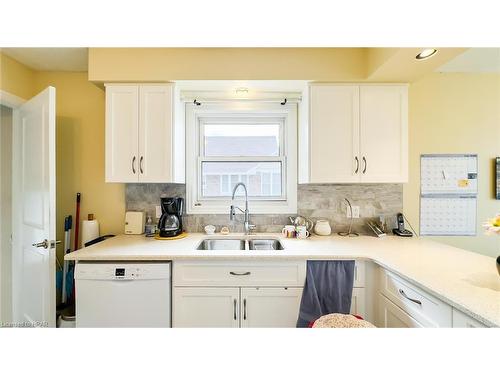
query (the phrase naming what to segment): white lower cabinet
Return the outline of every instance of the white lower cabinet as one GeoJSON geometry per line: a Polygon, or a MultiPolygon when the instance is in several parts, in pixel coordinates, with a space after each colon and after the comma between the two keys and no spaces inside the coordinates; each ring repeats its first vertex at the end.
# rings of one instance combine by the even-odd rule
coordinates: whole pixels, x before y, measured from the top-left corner
{"type": "Polygon", "coordinates": [[[274,261],[219,261],[214,259],[202,261],[198,260],[181,260],[173,263],[173,303],[172,307],[173,327],[296,327],[306,270],[306,262],[302,260],[274,261]]]}
{"type": "Polygon", "coordinates": [[[195,288],[185,287],[173,289],[173,327],[214,328],[235,328],[239,327],[240,305],[240,288],[226,288],[204,287],[195,288]]]}
{"type": "Polygon", "coordinates": [[[453,309],[453,317],[452,315],[453,323],[453,328],[486,328],[487,326],[473,318],[458,310],[454,308],[453,309]]]}
{"type": "Polygon", "coordinates": [[[184,327],[205,328],[209,327],[228,328],[246,327],[251,328],[264,328],[295,327],[297,320],[303,288],[231,288],[209,287],[176,287],[173,293],[173,327],[184,327]]]}
{"type": "Polygon", "coordinates": [[[365,288],[362,288],[357,287],[353,288],[350,313],[355,315],[360,316],[365,319],[367,319],[366,312],[366,308],[365,303],[366,299],[365,294],[365,288]]]}
{"type": "MultiPolygon", "coordinates": [[[[419,323],[419,326],[432,328],[445,327],[452,327],[452,307],[446,303],[421,289],[415,285],[384,269],[380,269],[379,278],[379,286],[381,295],[391,302],[407,315],[419,323]]],[[[384,322],[385,316],[381,315],[378,320],[384,322]]]]}
{"type": "Polygon", "coordinates": [[[381,294],[379,294],[378,304],[379,308],[377,326],[380,328],[422,328],[423,326],[416,320],[381,294]]]}
{"type": "Polygon", "coordinates": [[[241,288],[241,314],[240,319],[241,323],[241,327],[250,328],[278,328],[295,327],[297,322],[303,288],[241,288]]]}

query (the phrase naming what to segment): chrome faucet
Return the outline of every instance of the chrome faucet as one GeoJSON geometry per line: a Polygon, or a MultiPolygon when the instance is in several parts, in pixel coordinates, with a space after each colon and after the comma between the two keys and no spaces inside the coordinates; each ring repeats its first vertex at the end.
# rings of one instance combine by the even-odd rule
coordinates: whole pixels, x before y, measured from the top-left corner
{"type": "Polygon", "coordinates": [[[249,223],[248,195],[247,190],[245,183],[240,182],[235,185],[233,189],[231,201],[230,212],[230,221],[235,221],[235,209],[237,209],[244,214],[244,227],[246,236],[251,233],[249,232],[257,226],[249,223]],[[244,189],[245,195],[245,208],[244,212],[241,208],[234,206],[234,198],[237,190],[241,185],[244,189]]]}

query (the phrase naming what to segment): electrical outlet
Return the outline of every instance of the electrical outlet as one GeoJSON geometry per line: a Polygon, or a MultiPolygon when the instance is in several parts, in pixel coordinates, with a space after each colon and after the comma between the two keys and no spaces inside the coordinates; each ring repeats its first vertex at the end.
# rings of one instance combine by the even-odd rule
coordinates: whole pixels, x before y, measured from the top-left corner
{"type": "Polygon", "coordinates": [[[162,207],[158,205],[156,206],[155,207],[156,211],[155,216],[156,214],[156,219],[162,218],[161,217],[162,213],[161,208],[162,207]]]}
{"type": "MultiPolygon", "coordinates": [[[[358,206],[352,206],[352,217],[355,218],[359,218],[360,216],[360,207],[358,206]]],[[[350,218],[351,218],[350,213],[350,211],[348,207],[347,210],[347,217],[350,218]]]]}

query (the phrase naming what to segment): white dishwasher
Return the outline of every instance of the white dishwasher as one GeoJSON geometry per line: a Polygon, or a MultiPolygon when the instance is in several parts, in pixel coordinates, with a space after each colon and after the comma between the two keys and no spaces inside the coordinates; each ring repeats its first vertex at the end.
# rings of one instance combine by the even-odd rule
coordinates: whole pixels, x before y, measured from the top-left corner
{"type": "Polygon", "coordinates": [[[77,262],[75,276],[76,300],[76,327],[171,327],[171,262],[125,262],[121,263],[97,262],[77,262]]]}

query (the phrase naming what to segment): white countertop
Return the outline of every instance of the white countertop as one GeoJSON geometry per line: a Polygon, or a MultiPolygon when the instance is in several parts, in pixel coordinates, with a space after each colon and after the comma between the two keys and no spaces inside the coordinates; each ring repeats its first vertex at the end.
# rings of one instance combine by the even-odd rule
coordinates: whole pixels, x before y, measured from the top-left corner
{"type": "Polygon", "coordinates": [[[348,238],[335,235],[323,237],[313,236],[304,240],[282,238],[278,235],[268,233],[252,235],[280,239],[286,249],[279,251],[206,251],[194,250],[202,238],[233,237],[238,234],[226,236],[209,236],[199,233],[190,233],[186,238],[175,240],[157,240],[139,235],[121,235],[66,255],[65,260],[90,261],[122,261],[196,259],[230,259],[234,260],[257,259],[361,259],[370,260],[406,279],[454,307],[490,326],[500,326],[500,278],[497,272],[494,258],[467,251],[422,238],[402,238],[394,236],[379,238],[368,236],[352,237],[348,238]]]}

